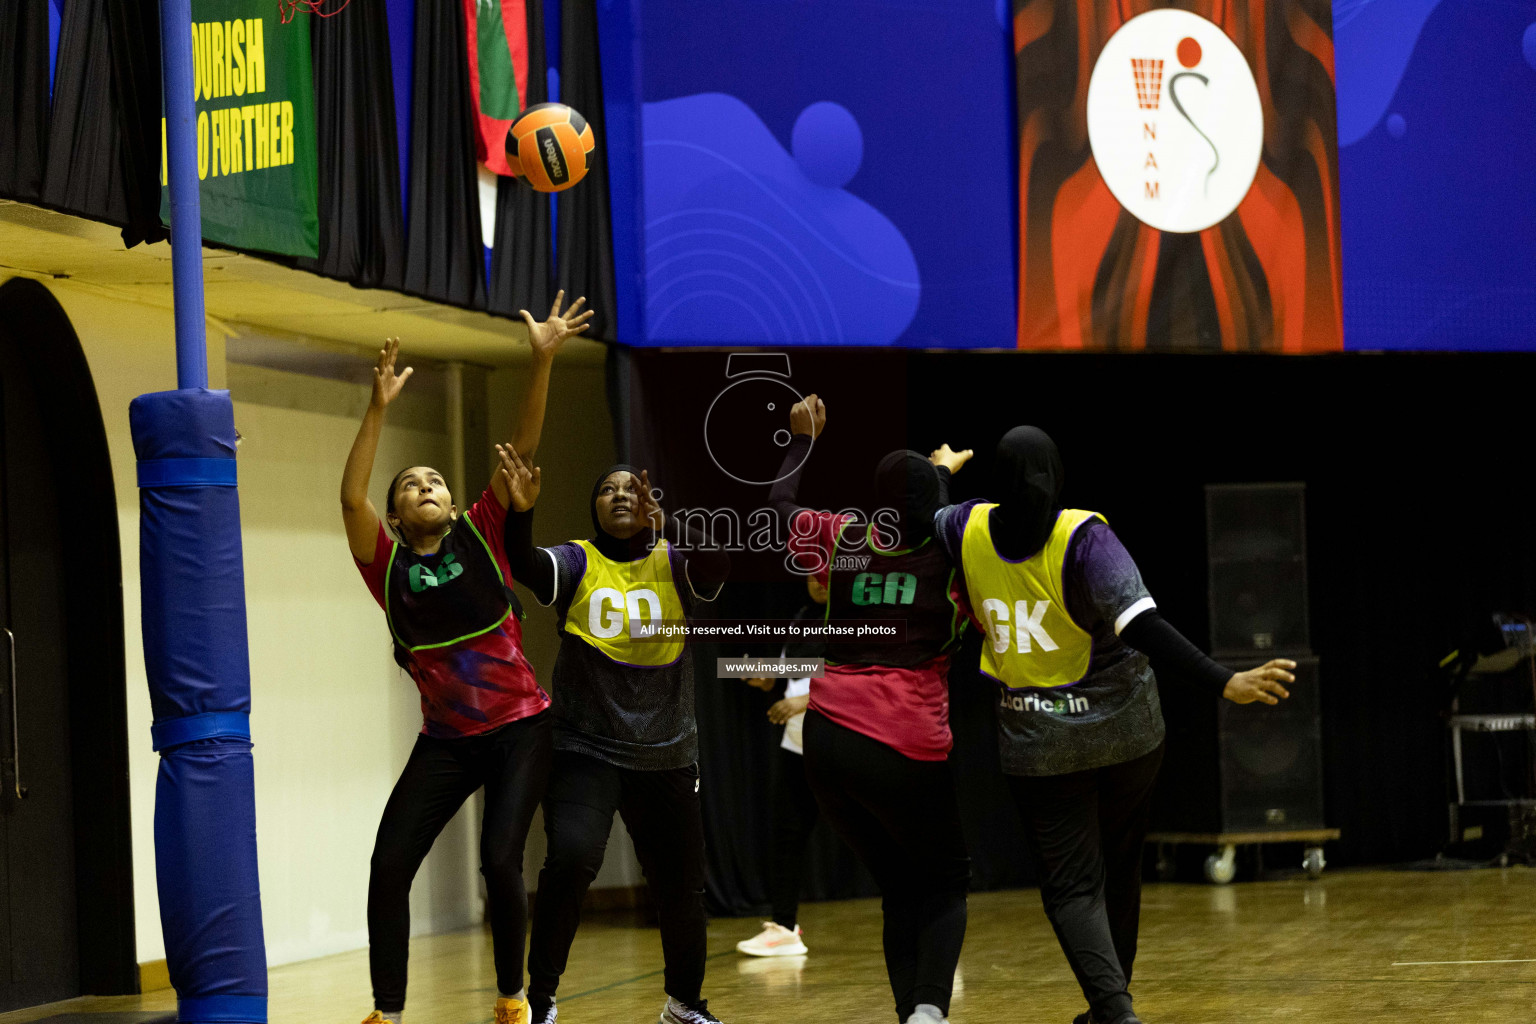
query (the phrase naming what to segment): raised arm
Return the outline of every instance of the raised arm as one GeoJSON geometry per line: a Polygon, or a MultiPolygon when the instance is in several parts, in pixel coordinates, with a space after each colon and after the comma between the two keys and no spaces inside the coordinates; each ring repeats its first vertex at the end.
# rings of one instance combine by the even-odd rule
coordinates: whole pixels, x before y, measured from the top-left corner
{"type": "Polygon", "coordinates": [[[960,470],[974,455],[973,449],[966,449],[959,452],[953,451],[947,442],[931,453],[929,460],[937,469],[940,482],[939,509],[948,506],[950,502],[948,489],[952,475],[960,470]]]}
{"type": "Polygon", "coordinates": [[[814,392],[790,408],[790,439],[778,476],[770,491],[768,503],[788,529],[801,509],[797,502],[798,488],[803,467],[813,443],[824,431],[826,419],[826,405],[814,392]]]}
{"type": "Polygon", "coordinates": [[[677,517],[666,517],[660,506],[648,477],[648,471],[642,470],[640,475],[639,494],[640,513],[651,525],[654,531],[667,539],[684,554],[684,564],[690,586],[698,598],[713,601],[730,572],[730,559],[723,546],[713,540],[706,531],[680,522],[677,517]]]}
{"type": "Polygon", "coordinates": [[[503,544],[513,579],[528,588],[541,605],[548,605],[554,598],[556,586],[556,571],[552,560],[535,549],[532,542],[532,526],[533,510],[541,485],[541,470],[524,460],[512,446],[496,445],[499,465],[491,483],[508,511],[503,530],[503,544]]]}
{"type": "Polygon", "coordinates": [[[380,352],[375,366],[372,396],[345,464],[340,493],[342,512],[350,550],[361,564],[370,564],[374,556],[380,519],[368,495],[369,481],[388,405],[398,396],[414,369],[408,367],[397,375],[395,368],[399,347],[399,338],[389,338],[380,352]]]}
{"type": "Polygon", "coordinates": [[[593,310],[577,313],[586,301],[585,297],[579,298],[562,313],[564,290],[558,292],[548,318],[541,323],[535,322],[526,309],[519,312],[527,326],[532,358],[529,378],[512,429],[511,447],[529,458],[535,453],[541,437],[552,365],[556,353],[567,339],[587,330],[593,310]]]}

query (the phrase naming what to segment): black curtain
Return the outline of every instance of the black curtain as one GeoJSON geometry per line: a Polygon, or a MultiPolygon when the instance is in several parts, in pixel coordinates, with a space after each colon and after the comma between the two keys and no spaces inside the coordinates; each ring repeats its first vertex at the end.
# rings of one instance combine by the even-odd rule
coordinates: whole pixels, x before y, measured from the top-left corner
{"type": "Polygon", "coordinates": [[[124,183],[121,129],[112,100],[112,54],[108,33],[107,0],[72,0],[63,11],[57,55],[47,164],[42,199],[49,206],[122,226],[128,221],[128,200],[124,183]]]}
{"type": "Polygon", "coordinates": [[[0,195],[27,201],[37,201],[41,195],[46,152],[48,108],[48,71],[49,23],[46,0],[6,0],[0,4],[0,195]]]}
{"type": "Polygon", "coordinates": [[[480,224],[472,97],[467,72],[466,30],[463,4],[457,0],[418,0],[416,8],[412,140],[404,290],[438,301],[481,310],[486,306],[484,252],[480,224]]]}
{"type": "Polygon", "coordinates": [[[126,246],[166,237],[159,220],[160,188],[160,53],[157,5],[151,0],[71,0],[64,9],[56,64],[52,114],[42,201],[58,209],[121,226],[126,246]]]}
{"type": "MultiPolygon", "coordinates": [[[[782,399],[726,376],[727,352],[661,351],[616,345],[609,351],[608,382],[616,445],[626,461],[648,469],[670,514],[723,510],[726,517],[709,522],[715,539],[732,547],[732,573],[718,600],[700,607],[699,616],[726,621],[761,618],[789,619],[805,598],[804,582],[786,572],[782,546],[768,550],[747,542],[759,526],[769,487],[733,480],[720,470],[765,444],[776,453],[769,436],[754,437],[753,402],[782,399]]],[[[707,894],[712,912],[734,916],[766,909],[770,843],[769,784],[781,732],[765,718],[772,698],[739,682],[715,678],[715,658],[779,654],[778,641],[766,645],[745,641],[694,644],[703,801],[708,863],[707,894]]],[[[799,501],[808,507],[842,510],[867,498],[876,462],[886,451],[909,444],[905,399],[912,379],[904,354],[885,351],[810,349],[792,353],[795,388],[827,394],[835,418],[806,466],[799,501]],[[858,388],[837,389],[836,382],[855,380],[858,388]]],[[[956,654],[952,673],[951,726],[957,740],[952,758],[977,889],[1023,884],[1029,877],[1021,856],[1022,837],[1001,776],[995,735],[994,690],[976,683],[978,651],[975,637],[956,654]]],[[[803,892],[810,899],[872,895],[874,885],[856,859],[823,823],[816,828],[805,863],[803,892]]]]}
{"type": "Polygon", "coordinates": [[[585,295],[595,313],[588,336],[608,341],[617,340],[616,296],[614,283],[612,222],[609,201],[609,184],[605,150],[606,140],[596,6],[593,0],[563,0],[561,34],[561,101],[582,114],[593,129],[597,144],[586,180],[559,196],[556,252],[558,284],[570,295],[585,295]]]}
{"type": "MultiPolygon", "coordinates": [[[[1066,503],[1103,512],[1136,560],[1164,616],[1200,646],[1208,643],[1204,487],[1207,483],[1306,482],[1312,645],[1320,659],[1326,823],[1344,833],[1327,855],[1337,865],[1405,863],[1431,858],[1447,844],[1445,712],[1452,696],[1437,661],[1464,641],[1466,621],[1488,623],[1489,612],[1536,613],[1536,534],[1529,529],[1531,490],[1523,468],[1531,355],[1349,354],[1329,357],[920,353],[800,349],[792,353],[794,387],[826,397],[830,422],[805,470],[800,499],[810,507],[836,509],[857,496],[880,454],[903,443],[924,452],[944,443],[976,449],[977,457],[954,478],[955,500],[987,495],[993,446],[1006,428],[1036,423],[1056,438],[1068,469],[1066,503]]],[[[766,890],[766,765],[775,741],[763,695],[713,675],[714,657],[746,652],[700,645],[697,653],[699,721],[712,906],[722,913],[758,909],[766,890]]],[[[616,434],[630,443],[629,461],[649,468],[670,509],[755,508],[768,490],[737,485],[717,469],[705,440],[706,416],[724,386],[725,352],[622,350],[611,369],[616,434]]],[[[993,686],[975,671],[980,637],[973,633],[955,659],[950,678],[954,770],[977,890],[1030,883],[1018,821],[998,770],[993,686]]],[[[784,615],[786,570],[750,553],[734,553],[732,577],[710,617],[784,615]]],[[[1159,679],[1172,746],[1200,703],[1207,717],[1215,699],[1164,673],[1159,679]]],[[[849,896],[861,890],[819,851],[809,866],[806,895],[849,896]]],[[[1160,801],[1197,799],[1201,788],[1170,748],[1160,801]]]]}
{"type": "Polygon", "coordinates": [[[349,4],[331,17],[312,17],[312,60],[317,115],[319,247],[317,259],[298,259],[297,266],[367,288],[400,289],[405,279],[405,234],[401,199],[396,118],[386,9],[382,3],[349,4]]]}
{"type": "Polygon", "coordinates": [[[120,129],[122,185],[126,210],[123,238],[126,246],[165,239],[168,234],[160,219],[161,192],[160,179],[161,164],[160,125],[163,108],[159,11],[156,0],[111,0],[107,4],[107,20],[112,66],[112,103],[120,129]]]}
{"type": "MultiPolygon", "coordinates": [[[[496,240],[491,259],[488,307],[491,312],[513,316],[523,308],[540,318],[554,298],[549,197],[514,179],[502,176],[498,182],[496,240]]],[[[525,102],[528,107],[549,101],[543,0],[527,0],[527,49],[529,57],[525,102]]]]}

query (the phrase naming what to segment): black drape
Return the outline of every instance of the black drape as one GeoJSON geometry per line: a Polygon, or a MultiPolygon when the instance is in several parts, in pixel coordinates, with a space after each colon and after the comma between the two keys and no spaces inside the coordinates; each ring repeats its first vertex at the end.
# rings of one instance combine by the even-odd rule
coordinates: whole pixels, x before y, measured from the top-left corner
{"type": "MultiPolygon", "coordinates": [[[[951,485],[954,500],[988,495],[993,445],[1008,428],[1032,422],[1056,439],[1069,475],[1065,503],[1103,512],[1134,558],[1164,617],[1200,646],[1208,640],[1204,484],[1299,480],[1307,484],[1309,592],[1313,645],[1319,657],[1326,823],[1344,831],[1328,858],[1339,865],[1409,862],[1434,856],[1446,843],[1446,734],[1441,717],[1452,695],[1436,662],[1461,641],[1463,619],[1536,610],[1536,534],[1528,529],[1530,488],[1515,456],[1526,432],[1529,355],[1149,356],[801,351],[793,353],[794,386],[827,397],[829,427],[806,466],[799,500],[808,507],[837,509],[855,503],[877,457],[899,444],[927,451],[945,442],[979,452],[951,485]],[[1224,413],[1255,393],[1306,396],[1290,414],[1256,417],[1224,413]]],[[[718,434],[706,449],[706,418],[726,387],[724,353],[620,348],[610,376],[616,435],[629,441],[628,461],[649,468],[670,509],[733,509],[743,519],[766,495],[733,482],[713,460],[734,435],[718,434]]],[[[718,912],[760,907],[767,888],[766,764],[775,740],[763,696],[713,674],[713,658],[746,652],[699,645],[697,697],[710,861],[710,900],[718,912]]],[[[996,688],[975,669],[980,636],[972,634],[955,657],[950,676],[953,765],[977,890],[1029,882],[1019,823],[999,773],[995,735],[996,688]]],[[[737,539],[731,579],[707,616],[726,619],[783,614],[784,601],[774,596],[788,569],[740,547],[751,525],[737,539]]],[[[1170,751],[1161,782],[1164,801],[1201,800],[1199,781],[1182,772],[1176,747],[1196,712],[1211,718],[1215,699],[1171,674],[1159,673],[1170,751]]],[[[806,893],[843,895],[825,865],[812,863],[806,893]]],[[[1285,866],[1293,851],[1279,850],[1267,859],[1285,866]]],[[[1207,777],[1218,771],[1213,757],[1198,769],[1207,777]]]]}
{"type": "Polygon", "coordinates": [[[418,0],[416,8],[411,157],[404,290],[435,300],[482,310],[486,304],[484,253],[480,224],[472,98],[467,72],[466,25],[461,0],[418,0]]]}
{"type": "MultiPolygon", "coordinates": [[[[711,912],[725,917],[768,912],[772,852],[770,787],[783,729],[768,722],[767,709],[784,693],[781,685],[773,695],[751,688],[743,680],[715,678],[716,657],[780,656],[781,644],[694,644],[697,713],[700,741],[701,796],[706,837],[707,864],[706,895],[711,912]]],[[[822,819],[813,830],[803,863],[802,892],[807,900],[874,895],[878,891],[867,871],[822,819]]],[[[804,600],[804,585],[797,580],[781,584],[727,584],[718,601],[702,607],[701,614],[713,619],[773,617],[789,619],[804,600]]]]}
{"type": "Polygon", "coordinates": [[[10,0],[0,4],[0,195],[35,202],[41,195],[46,152],[48,105],[48,55],[49,37],[47,1],[10,0]]]}
{"type": "Polygon", "coordinates": [[[157,4],[148,0],[73,0],[64,9],[55,72],[53,103],[42,202],[59,209],[121,226],[126,245],[165,237],[159,218],[160,190],[160,54],[157,4]]]}
{"type": "Polygon", "coordinates": [[[312,61],[316,102],[318,165],[319,250],[317,258],[296,261],[301,268],[352,282],[360,287],[400,289],[405,277],[405,234],[401,200],[396,117],[386,10],[382,3],[349,4],[331,17],[312,17],[312,61]]]}
{"type": "Polygon", "coordinates": [[[112,66],[112,105],[120,126],[121,166],[126,213],[123,237],[126,246],[165,239],[169,234],[160,220],[161,188],[160,184],[161,154],[159,135],[163,108],[159,11],[155,0],[111,0],[106,7],[112,66]]]}
{"type": "Polygon", "coordinates": [[[614,283],[612,222],[610,206],[596,5],[592,0],[563,0],[561,35],[561,101],[582,114],[592,127],[597,141],[587,179],[559,196],[556,250],[558,284],[570,295],[585,295],[595,313],[588,336],[609,341],[617,340],[616,296],[614,283]]]}
{"type": "MultiPolygon", "coordinates": [[[[487,307],[491,312],[513,315],[525,308],[540,318],[553,300],[550,199],[513,178],[503,177],[498,182],[496,239],[491,262],[487,307]]],[[[526,5],[528,66],[525,103],[528,107],[548,101],[543,0],[528,0],[526,5]]]]}
{"type": "Polygon", "coordinates": [[[128,201],[124,185],[121,131],[112,100],[112,57],[105,0],[74,0],[64,8],[57,55],[47,163],[42,198],[46,204],[74,213],[122,226],[128,220],[128,201]]]}

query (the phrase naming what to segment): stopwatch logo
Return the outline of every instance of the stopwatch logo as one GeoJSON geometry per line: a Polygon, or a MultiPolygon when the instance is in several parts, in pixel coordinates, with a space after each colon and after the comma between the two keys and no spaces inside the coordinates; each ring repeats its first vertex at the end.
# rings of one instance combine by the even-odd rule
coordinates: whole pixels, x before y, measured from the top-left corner
{"type": "Polygon", "coordinates": [[[1087,97],[1089,139],[1097,171],[1120,204],[1143,223],[1163,231],[1184,233],[1202,231],[1226,219],[1246,197],[1257,175],[1263,142],[1263,112],[1254,76],[1245,55],[1217,25],[1195,14],[1177,9],[1158,9],[1129,20],[1107,41],[1094,66],[1087,97]]]}
{"type": "Polygon", "coordinates": [[[783,469],[784,451],[792,440],[788,426],[792,405],[805,399],[789,382],[790,366],[788,353],[734,354],[729,355],[725,377],[731,381],[713,400],[705,417],[704,432],[706,447],[714,464],[730,478],[749,485],[773,484],[798,470],[805,460],[783,469]]]}

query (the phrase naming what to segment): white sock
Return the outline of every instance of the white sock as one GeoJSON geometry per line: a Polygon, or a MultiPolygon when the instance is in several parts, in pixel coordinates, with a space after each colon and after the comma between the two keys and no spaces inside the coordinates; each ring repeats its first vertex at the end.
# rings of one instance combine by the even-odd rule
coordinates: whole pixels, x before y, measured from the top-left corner
{"type": "Polygon", "coordinates": [[[504,999],[513,999],[522,1001],[526,1001],[526,986],[518,991],[515,995],[509,995],[498,991],[499,998],[504,999]]]}
{"type": "Polygon", "coordinates": [[[386,1020],[391,1022],[391,1024],[402,1024],[403,1016],[403,1008],[402,1010],[393,1012],[386,1012],[380,1011],[386,1020]]]}
{"type": "Polygon", "coordinates": [[[927,1024],[931,1021],[945,1021],[943,1014],[935,1004],[924,1004],[916,1004],[912,1014],[907,1018],[908,1024],[927,1024]]]}

